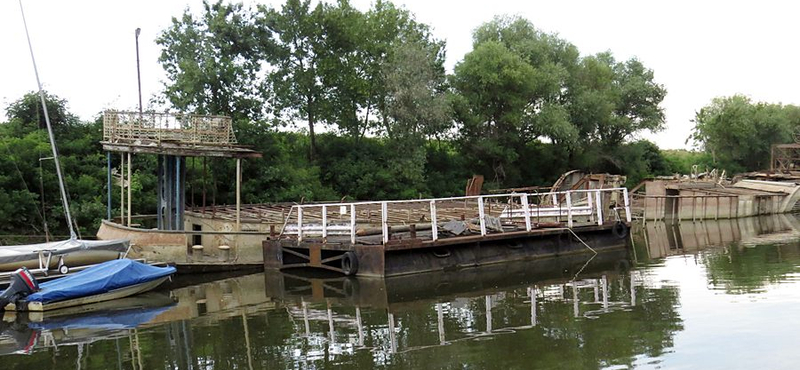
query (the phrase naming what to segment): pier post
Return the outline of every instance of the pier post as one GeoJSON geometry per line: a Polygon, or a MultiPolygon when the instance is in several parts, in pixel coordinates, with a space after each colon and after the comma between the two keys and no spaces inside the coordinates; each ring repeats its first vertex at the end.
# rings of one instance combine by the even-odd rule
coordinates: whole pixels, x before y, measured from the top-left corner
{"type": "Polygon", "coordinates": [[[431,224],[432,240],[435,241],[438,239],[438,233],[437,214],[436,209],[435,200],[431,200],[430,203],[430,210],[431,224]]]}
{"type": "Polygon", "coordinates": [[[626,215],[626,221],[631,224],[632,218],[630,208],[630,201],[629,197],[628,190],[627,188],[623,188],[623,196],[626,215]]]}
{"type": "Polygon", "coordinates": [[[571,228],[573,227],[572,206],[571,196],[571,192],[567,191],[565,195],[566,197],[567,208],[568,216],[568,227],[571,228]]]}
{"type": "Polygon", "coordinates": [[[529,194],[525,193],[520,196],[521,205],[523,208],[523,212],[525,220],[526,229],[529,233],[532,229],[530,216],[530,211],[528,201],[528,195],[529,194]]]}
{"type": "Polygon", "coordinates": [[[478,199],[479,217],[479,223],[480,227],[481,235],[484,236],[487,234],[485,221],[484,202],[483,197],[479,195],[478,199]]]}
{"type": "Polygon", "coordinates": [[[297,220],[297,227],[298,231],[297,232],[298,237],[298,241],[302,241],[303,239],[303,207],[301,206],[297,206],[298,213],[297,220]]]}
{"type": "Polygon", "coordinates": [[[602,204],[602,200],[601,195],[599,190],[597,190],[595,194],[596,196],[596,203],[597,219],[597,223],[600,227],[603,223],[602,204]]]}
{"type": "Polygon", "coordinates": [[[356,242],[356,213],[355,204],[351,204],[350,207],[350,228],[351,244],[355,244],[356,242]]]}
{"type": "Polygon", "coordinates": [[[388,215],[387,202],[383,201],[385,202],[381,202],[381,217],[383,244],[387,243],[389,239],[388,222],[388,215]]]}
{"type": "Polygon", "coordinates": [[[321,210],[322,212],[321,219],[322,217],[322,232],[323,242],[325,242],[327,237],[327,206],[323,205],[321,210]]]}

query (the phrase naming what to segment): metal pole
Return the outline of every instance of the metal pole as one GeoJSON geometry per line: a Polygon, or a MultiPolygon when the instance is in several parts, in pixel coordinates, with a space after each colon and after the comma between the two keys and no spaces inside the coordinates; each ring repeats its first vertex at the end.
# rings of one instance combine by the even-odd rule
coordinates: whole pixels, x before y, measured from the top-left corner
{"type": "Polygon", "coordinates": [[[127,225],[131,227],[131,197],[132,189],[130,184],[132,177],[132,171],[131,154],[129,151],[127,154],[128,165],[127,172],[128,183],[127,190],[127,225]]]}
{"type": "Polygon", "coordinates": [[[172,230],[179,230],[183,229],[179,227],[180,219],[180,205],[183,200],[181,192],[181,156],[175,156],[175,213],[175,224],[172,230]]]}
{"type": "Polygon", "coordinates": [[[125,195],[124,191],[125,187],[125,169],[124,171],[125,163],[125,153],[121,153],[120,174],[120,200],[121,204],[120,209],[120,224],[125,225],[125,219],[124,215],[125,209],[125,195]]]}
{"type": "Polygon", "coordinates": [[[138,40],[141,32],[141,28],[137,28],[135,31],[136,47],[136,52],[137,72],[138,88],[139,108],[140,122],[142,119],[143,111],[142,104],[141,81],[140,69],[139,52],[139,44],[138,40]]]}
{"type": "Polygon", "coordinates": [[[49,117],[43,88],[40,81],[30,38],[25,18],[21,0],[19,2],[30,53],[39,91],[39,96],[41,101],[42,107],[55,164],[57,174],[59,181],[59,186],[66,219],[70,233],[71,240],[77,239],[72,220],[70,210],[59,159],[51,124],[49,117]]]}
{"type": "Polygon", "coordinates": [[[107,220],[111,221],[112,215],[111,216],[112,208],[112,187],[111,164],[111,152],[107,152],[107,220]]]}
{"type": "Polygon", "coordinates": [[[236,223],[237,231],[241,231],[241,158],[237,158],[236,161],[236,223]]]}

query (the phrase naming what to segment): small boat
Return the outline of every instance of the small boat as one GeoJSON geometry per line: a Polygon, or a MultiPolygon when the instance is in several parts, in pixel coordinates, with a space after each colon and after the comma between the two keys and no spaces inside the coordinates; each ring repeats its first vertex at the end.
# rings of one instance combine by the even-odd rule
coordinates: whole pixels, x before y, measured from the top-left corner
{"type": "Polygon", "coordinates": [[[0,306],[7,311],[46,311],[118,299],[149,291],[166,281],[177,270],[172,266],[158,267],[128,259],[119,259],[101,263],[71,275],[43,283],[39,285],[31,274],[24,268],[16,271],[12,276],[11,283],[8,289],[0,295],[0,306]]]}
{"type": "Polygon", "coordinates": [[[89,240],[71,239],[69,240],[27,245],[0,246],[0,277],[3,272],[10,272],[22,267],[26,267],[33,273],[45,273],[54,268],[63,274],[68,273],[71,268],[95,264],[118,258],[124,258],[127,254],[130,244],[129,240],[120,239],[114,240],[89,240]]]}

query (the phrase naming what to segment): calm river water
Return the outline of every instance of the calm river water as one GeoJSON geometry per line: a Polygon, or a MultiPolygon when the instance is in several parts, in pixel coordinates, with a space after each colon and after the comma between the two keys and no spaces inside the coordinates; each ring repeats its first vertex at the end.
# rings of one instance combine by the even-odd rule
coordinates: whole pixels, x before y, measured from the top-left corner
{"type": "Polygon", "coordinates": [[[550,261],[547,265],[514,264],[460,272],[378,280],[309,277],[296,274],[254,274],[230,278],[203,277],[205,281],[177,279],[171,289],[97,307],[90,311],[42,317],[4,317],[0,339],[0,369],[369,369],[376,368],[409,369],[625,369],[629,368],[698,369],[798,368],[800,360],[795,341],[800,335],[800,221],[794,215],[765,218],[698,222],[670,226],[651,222],[635,231],[631,248],[594,257],[582,256],[550,261]]]}

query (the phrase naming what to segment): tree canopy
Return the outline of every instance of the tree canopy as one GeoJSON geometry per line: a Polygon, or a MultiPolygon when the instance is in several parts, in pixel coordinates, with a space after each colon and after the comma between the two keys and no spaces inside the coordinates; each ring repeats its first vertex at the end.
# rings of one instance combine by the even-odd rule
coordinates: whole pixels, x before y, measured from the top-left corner
{"type": "Polygon", "coordinates": [[[800,107],[796,106],[755,102],[742,94],[728,97],[716,98],[708,105],[700,109],[695,116],[695,125],[691,138],[695,144],[712,156],[713,165],[721,167],[732,173],[765,169],[769,167],[771,145],[792,142],[794,132],[800,125],[800,107]]]}

